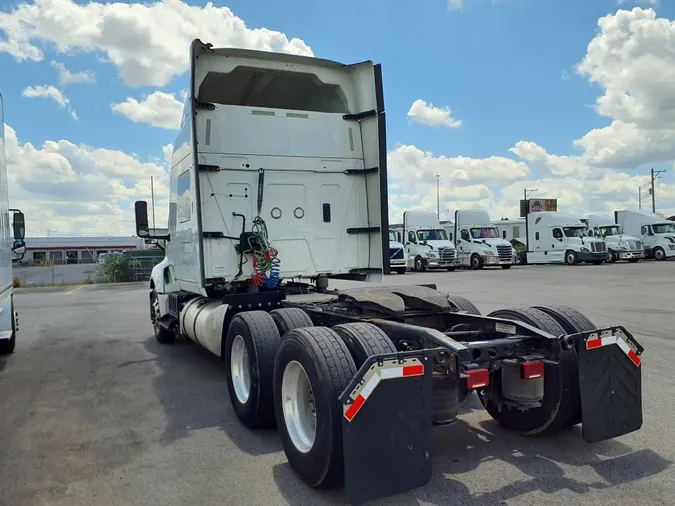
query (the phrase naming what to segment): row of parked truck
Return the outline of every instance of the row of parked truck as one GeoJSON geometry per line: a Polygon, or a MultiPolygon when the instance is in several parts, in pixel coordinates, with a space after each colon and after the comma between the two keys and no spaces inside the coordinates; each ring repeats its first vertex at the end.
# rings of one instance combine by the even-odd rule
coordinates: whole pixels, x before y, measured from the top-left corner
{"type": "Polygon", "coordinates": [[[453,223],[441,224],[436,213],[422,210],[404,212],[402,225],[392,227],[389,232],[391,270],[401,274],[409,270],[421,272],[435,268],[453,270],[458,267],[482,268],[486,266],[498,266],[507,270],[514,264],[540,264],[563,263],[570,265],[581,263],[592,263],[598,265],[604,262],[612,263],[621,260],[633,263],[645,258],[664,260],[675,256],[675,223],[652,213],[624,210],[615,212],[613,216],[591,215],[582,220],[570,215],[553,211],[528,212],[525,217],[515,220],[491,221],[488,212],[478,209],[456,211],[453,223]]]}

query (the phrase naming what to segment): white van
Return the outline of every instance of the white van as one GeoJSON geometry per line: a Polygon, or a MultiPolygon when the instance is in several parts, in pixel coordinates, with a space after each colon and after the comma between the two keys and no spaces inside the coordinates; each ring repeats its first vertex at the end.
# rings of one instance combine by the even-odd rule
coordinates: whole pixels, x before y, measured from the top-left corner
{"type": "Polygon", "coordinates": [[[595,215],[591,215],[587,218],[589,235],[604,240],[607,246],[608,254],[608,262],[614,263],[618,260],[626,260],[633,263],[644,257],[644,249],[641,241],[637,238],[630,235],[626,235],[623,229],[620,225],[616,225],[609,216],[595,215]]]}
{"type": "Polygon", "coordinates": [[[500,237],[498,229],[490,221],[489,213],[481,209],[472,209],[470,210],[459,210],[455,211],[454,230],[454,235],[456,242],[459,265],[476,269],[481,269],[485,266],[500,266],[504,269],[509,269],[515,261],[512,244],[500,237]]]}
{"type": "Polygon", "coordinates": [[[455,246],[453,242],[449,240],[445,230],[441,225],[435,212],[420,210],[404,211],[403,219],[404,235],[406,243],[405,252],[408,258],[408,267],[415,271],[422,272],[429,268],[443,268],[454,272],[457,263],[455,246]]]}

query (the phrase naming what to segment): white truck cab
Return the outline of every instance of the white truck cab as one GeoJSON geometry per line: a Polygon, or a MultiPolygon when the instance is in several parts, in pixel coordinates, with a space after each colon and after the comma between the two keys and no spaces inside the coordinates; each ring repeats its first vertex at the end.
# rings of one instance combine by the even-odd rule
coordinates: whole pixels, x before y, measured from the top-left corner
{"type": "Polygon", "coordinates": [[[408,258],[408,267],[421,273],[428,268],[444,268],[450,271],[454,271],[457,263],[455,246],[453,242],[448,239],[447,233],[441,225],[435,212],[421,210],[404,211],[403,219],[404,237],[406,242],[405,251],[408,258]]]}
{"type": "Polygon", "coordinates": [[[404,245],[399,241],[396,232],[389,228],[389,243],[390,265],[391,270],[396,272],[399,274],[405,274],[407,269],[407,257],[404,245]]]}
{"type": "Polygon", "coordinates": [[[615,224],[609,216],[599,215],[590,215],[588,218],[588,231],[591,236],[604,240],[606,244],[608,252],[608,262],[615,262],[618,260],[626,260],[629,262],[634,263],[644,256],[644,249],[641,241],[637,238],[633,236],[625,234],[623,227],[615,224]]]}
{"type": "Polygon", "coordinates": [[[617,225],[621,225],[627,233],[640,238],[644,247],[646,257],[660,260],[675,257],[675,223],[667,220],[654,213],[641,212],[625,210],[615,211],[615,221],[617,225]]]}
{"type": "Polygon", "coordinates": [[[476,269],[480,269],[484,266],[500,266],[504,269],[509,269],[515,262],[513,248],[509,242],[500,237],[498,229],[490,221],[489,213],[481,209],[473,209],[469,210],[459,210],[455,211],[454,230],[454,235],[457,247],[457,254],[459,265],[476,269]]]}
{"type": "Polygon", "coordinates": [[[580,262],[592,263],[598,265],[607,260],[607,247],[604,241],[589,236],[585,224],[573,216],[557,212],[543,211],[528,214],[526,218],[527,232],[527,243],[526,262],[532,264],[565,263],[569,265],[574,265],[580,262]]]}

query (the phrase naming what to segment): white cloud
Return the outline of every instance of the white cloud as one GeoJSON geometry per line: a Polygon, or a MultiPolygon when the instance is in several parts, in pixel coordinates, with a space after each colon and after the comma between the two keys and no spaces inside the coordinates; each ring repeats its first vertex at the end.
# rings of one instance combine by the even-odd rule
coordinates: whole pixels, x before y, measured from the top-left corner
{"type": "Polygon", "coordinates": [[[60,54],[69,54],[73,52],[102,53],[116,66],[123,80],[130,86],[163,86],[187,70],[189,45],[194,38],[217,45],[308,55],[312,55],[312,50],[303,40],[295,38],[290,39],[283,33],[263,28],[251,29],[227,7],[216,7],[210,2],[203,6],[192,6],[179,0],[165,0],[147,4],[135,3],[77,3],[71,0],[38,0],[34,3],[20,3],[5,12],[0,12],[0,32],[4,32],[4,38],[0,39],[0,52],[8,53],[19,61],[28,60],[41,61],[44,57],[43,49],[47,48],[60,54]]]}
{"type": "Polygon", "coordinates": [[[58,104],[60,108],[67,109],[73,119],[78,120],[78,118],[75,112],[70,106],[70,100],[60,90],[53,86],[49,85],[40,85],[36,86],[29,86],[24,89],[22,93],[23,96],[29,98],[47,98],[52,100],[58,104]]]}
{"type": "Polygon", "coordinates": [[[116,235],[129,235],[134,233],[133,200],[150,198],[150,176],[154,177],[158,224],[166,220],[168,205],[168,174],[163,166],[156,163],[143,162],[136,157],[119,151],[77,145],[65,140],[47,141],[40,147],[20,142],[13,128],[5,124],[6,149],[10,202],[12,206],[20,208],[27,214],[27,233],[34,235],[41,234],[48,230],[53,234],[116,235]]]}
{"type": "Polygon", "coordinates": [[[463,10],[463,0],[448,0],[448,8],[451,10],[459,10],[459,11],[463,10]]]}
{"type": "Polygon", "coordinates": [[[71,72],[61,62],[52,61],[51,66],[59,72],[58,79],[59,84],[64,87],[72,84],[76,84],[80,83],[85,84],[90,84],[95,82],[95,76],[93,72],[89,71],[71,72]]]}
{"type": "Polygon", "coordinates": [[[113,111],[122,114],[132,121],[146,123],[153,126],[170,129],[178,129],[180,126],[183,108],[183,104],[177,100],[173,94],[156,91],[146,97],[140,102],[133,98],[127,98],[124,102],[118,103],[113,103],[111,106],[113,111]]]}
{"type": "Polygon", "coordinates": [[[457,128],[462,124],[461,120],[457,120],[453,118],[451,109],[447,107],[435,107],[432,103],[428,103],[423,100],[419,99],[413,102],[407,114],[408,118],[424,126],[444,126],[453,128],[457,128]]]}

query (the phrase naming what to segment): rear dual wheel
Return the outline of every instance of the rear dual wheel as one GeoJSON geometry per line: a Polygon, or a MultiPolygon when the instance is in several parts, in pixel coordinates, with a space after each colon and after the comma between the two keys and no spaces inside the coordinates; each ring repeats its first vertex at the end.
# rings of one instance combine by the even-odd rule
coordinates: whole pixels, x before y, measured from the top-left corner
{"type": "MultiPolygon", "coordinates": [[[[505,428],[528,435],[555,433],[565,426],[579,413],[580,405],[578,382],[578,361],[575,350],[562,351],[561,361],[558,365],[546,364],[544,374],[544,396],[539,407],[522,410],[488,397],[486,392],[479,393],[479,398],[490,415],[505,428]]],[[[519,308],[493,311],[489,316],[508,319],[531,325],[552,335],[557,336],[567,333],[564,327],[554,318],[545,312],[534,308],[519,308]]],[[[491,374],[491,386],[501,392],[502,376],[498,371],[491,374]]]]}

